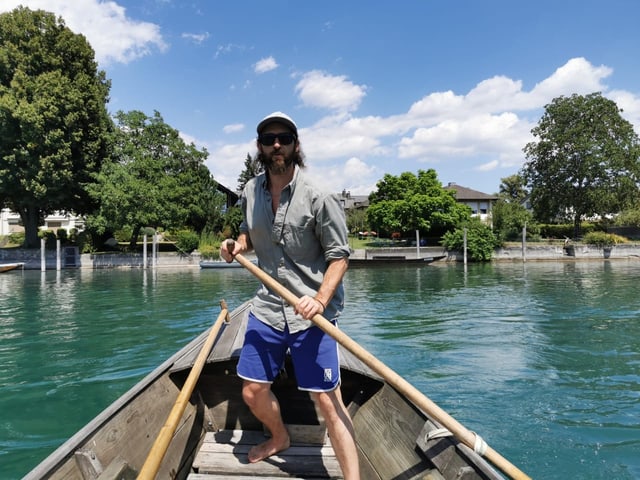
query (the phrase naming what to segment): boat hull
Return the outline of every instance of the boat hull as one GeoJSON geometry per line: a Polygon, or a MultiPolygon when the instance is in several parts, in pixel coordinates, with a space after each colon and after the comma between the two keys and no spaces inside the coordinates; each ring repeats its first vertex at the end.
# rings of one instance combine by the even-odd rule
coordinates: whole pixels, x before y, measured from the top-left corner
{"type": "MultiPolygon", "coordinates": [[[[231,322],[223,327],[209,356],[158,472],[157,478],[193,479],[212,478],[231,478],[235,475],[244,475],[248,478],[287,476],[291,478],[341,478],[322,420],[308,394],[297,389],[291,363],[287,360],[285,372],[272,386],[283,407],[283,416],[296,446],[272,461],[249,464],[246,460],[246,449],[236,438],[264,438],[263,427],[244,404],[241,395],[242,380],[236,375],[236,363],[243,340],[249,308],[248,302],[231,313],[231,322]],[[305,457],[313,451],[316,457],[305,457]]],[[[427,438],[441,426],[388,384],[348,351],[341,349],[341,386],[343,398],[353,418],[360,461],[362,478],[373,479],[459,478],[472,479],[503,479],[485,460],[451,437],[427,438]]],[[[26,476],[27,480],[46,479],[96,478],[109,472],[135,479],[166,420],[208,333],[204,332],[148,375],[54,452],[26,476]]]]}
{"type": "MultiPolygon", "coordinates": [[[[242,268],[241,264],[237,262],[228,262],[220,260],[204,260],[199,263],[201,269],[219,269],[238,268],[242,268]]],[[[257,264],[254,260],[252,263],[257,264]]]]}
{"type": "Polygon", "coordinates": [[[5,264],[0,264],[0,273],[11,271],[24,266],[24,263],[9,263],[5,264]]]}

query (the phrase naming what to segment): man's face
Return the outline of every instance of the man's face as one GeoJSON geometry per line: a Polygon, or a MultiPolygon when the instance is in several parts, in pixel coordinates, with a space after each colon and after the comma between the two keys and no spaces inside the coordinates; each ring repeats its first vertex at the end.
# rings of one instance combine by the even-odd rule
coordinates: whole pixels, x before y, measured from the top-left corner
{"type": "Polygon", "coordinates": [[[291,167],[294,162],[298,149],[298,143],[292,133],[285,125],[278,123],[270,123],[263,129],[258,138],[258,148],[263,157],[265,168],[272,174],[276,175],[286,173],[291,167]]]}

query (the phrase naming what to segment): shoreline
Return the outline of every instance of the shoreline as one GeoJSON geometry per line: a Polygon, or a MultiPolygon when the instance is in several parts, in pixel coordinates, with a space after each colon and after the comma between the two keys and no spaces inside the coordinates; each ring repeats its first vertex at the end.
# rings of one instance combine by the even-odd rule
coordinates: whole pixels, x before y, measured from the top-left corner
{"type": "MultiPolygon", "coordinates": [[[[106,253],[90,254],[79,254],[76,247],[65,247],[65,252],[59,257],[54,249],[45,251],[44,261],[46,270],[73,269],[144,268],[200,268],[201,256],[197,253],[187,255],[175,252],[160,252],[154,260],[149,254],[145,260],[143,254],[106,253]]],[[[569,255],[566,248],[560,245],[527,245],[525,250],[520,246],[503,247],[495,250],[491,262],[562,261],[562,262],[601,259],[613,260],[632,259],[640,259],[640,244],[622,244],[611,247],[610,251],[592,245],[582,244],[572,244],[574,255],[569,255]]],[[[385,248],[361,249],[352,250],[351,258],[358,260],[359,265],[366,265],[368,260],[372,260],[372,264],[380,265],[386,259],[392,264],[415,263],[415,260],[434,258],[431,263],[439,263],[464,262],[463,252],[448,251],[441,247],[387,247],[385,248]]],[[[0,249],[0,263],[23,263],[23,270],[42,270],[43,258],[39,249],[0,249]]]]}

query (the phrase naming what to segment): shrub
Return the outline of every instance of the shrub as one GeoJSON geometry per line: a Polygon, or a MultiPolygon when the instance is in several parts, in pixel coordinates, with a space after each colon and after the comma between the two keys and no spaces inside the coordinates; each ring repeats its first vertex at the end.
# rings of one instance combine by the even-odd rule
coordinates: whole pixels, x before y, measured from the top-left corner
{"type": "Polygon", "coordinates": [[[63,245],[67,243],[68,237],[68,233],[66,229],[62,228],[58,228],[56,231],[56,235],[63,245]]]}
{"type": "Polygon", "coordinates": [[[45,240],[45,249],[55,249],[57,243],[56,234],[51,230],[39,230],[38,237],[45,240]]]}
{"type": "MultiPolygon", "coordinates": [[[[490,261],[496,247],[500,246],[500,243],[490,227],[478,220],[472,221],[466,225],[467,231],[467,253],[471,261],[490,261]]],[[[452,232],[448,232],[444,234],[442,244],[448,250],[464,251],[464,226],[458,228],[452,232]]]]}
{"type": "Polygon", "coordinates": [[[23,232],[15,232],[8,235],[8,243],[12,245],[24,245],[25,237],[25,233],[23,232]]]}
{"type": "Polygon", "coordinates": [[[586,234],[583,238],[583,242],[587,244],[594,245],[601,247],[605,247],[627,242],[626,238],[619,235],[604,232],[600,231],[596,231],[586,234]]]}
{"type": "MultiPolygon", "coordinates": [[[[541,226],[541,236],[544,238],[557,238],[561,239],[566,238],[574,238],[574,228],[573,224],[545,224],[541,226]]],[[[585,235],[596,230],[596,225],[588,222],[582,222],[580,228],[582,235],[585,235]]]]}
{"type": "Polygon", "coordinates": [[[193,231],[189,230],[182,230],[174,233],[176,247],[177,247],[179,251],[189,254],[198,248],[200,240],[198,234],[193,231]]]}
{"type": "Polygon", "coordinates": [[[216,260],[220,258],[219,253],[219,247],[212,245],[203,245],[198,249],[203,259],[211,259],[216,260]]]}
{"type": "Polygon", "coordinates": [[[201,232],[198,248],[199,252],[204,259],[219,259],[219,251],[221,240],[223,237],[208,231],[201,232]]]}

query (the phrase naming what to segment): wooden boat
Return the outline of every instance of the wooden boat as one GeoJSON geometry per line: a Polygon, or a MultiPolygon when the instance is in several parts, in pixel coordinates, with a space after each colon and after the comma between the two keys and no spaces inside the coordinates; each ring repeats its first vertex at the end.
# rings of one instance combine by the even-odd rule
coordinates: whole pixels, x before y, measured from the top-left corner
{"type": "MultiPolygon", "coordinates": [[[[250,303],[245,303],[230,314],[229,319],[216,335],[205,332],[168,359],[33,469],[24,479],[100,479],[133,478],[137,476],[174,406],[207,337],[216,338],[211,352],[205,351],[202,370],[184,408],[158,470],[157,478],[200,480],[230,478],[238,479],[261,478],[342,478],[323,423],[307,393],[297,389],[289,361],[286,366],[287,375],[282,375],[272,387],[283,406],[283,416],[292,437],[292,447],[265,461],[249,465],[246,458],[250,445],[264,441],[263,426],[253,417],[241,398],[241,380],[236,374],[236,363],[243,339],[250,303]]],[[[452,437],[440,434],[441,425],[378,375],[349,351],[341,347],[342,394],[354,421],[363,479],[497,479],[503,478],[485,459],[452,437]]]]}
{"type": "Polygon", "coordinates": [[[217,269],[238,268],[242,268],[242,266],[235,262],[229,263],[225,261],[217,260],[204,260],[199,262],[200,268],[205,269],[217,269]]]}
{"type": "Polygon", "coordinates": [[[409,258],[399,255],[375,255],[367,258],[358,258],[354,257],[349,259],[349,266],[370,266],[393,265],[403,265],[414,266],[427,265],[441,259],[445,258],[445,255],[437,256],[413,258],[409,258]]]}
{"type": "MultiPolygon", "coordinates": [[[[238,268],[242,268],[242,265],[236,262],[229,263],[225,261],[221,260],[203,260],[199,262],[200,268],[205,269],[217,269],[238,268]]],[[[257,261],[254,260],[253,263],[257,265],[257,261]]]]}
{"type": "Polygon", "coordinates": [[[0,264],[0,273],[2,273],[17,269],[17,268],[25,266],[24,265],[24,263],[6,263],[4,264],[0,264]]]}

